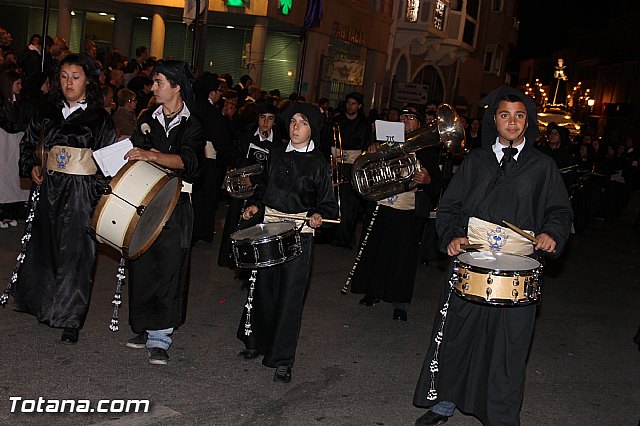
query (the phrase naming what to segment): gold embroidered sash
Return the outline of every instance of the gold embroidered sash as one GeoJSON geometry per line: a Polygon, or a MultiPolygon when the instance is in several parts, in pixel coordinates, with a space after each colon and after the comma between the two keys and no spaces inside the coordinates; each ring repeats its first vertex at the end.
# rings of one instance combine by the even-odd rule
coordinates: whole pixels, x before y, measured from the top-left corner
{"type": "Polygon", "coordinates": [[[56,145],[51,148],[46,159],[46,168],[51,171],[76,175],[94,175],[97,171],[97,167],[92,156],[92,150],[87,148],[78,148],[66,146],[60,146],[56,145]]]}
{"type": "MultiPolygon", "coordinates": [[[[507,227],[488,222],[475,217],[469,218],[467,235],[470,244],[482,244],[484,250],[527,256],[533,253],[534,249],[533,243],[507,227]]],[[[533,236],[534,233],[530,231],[525,231],[533,236]]]]}

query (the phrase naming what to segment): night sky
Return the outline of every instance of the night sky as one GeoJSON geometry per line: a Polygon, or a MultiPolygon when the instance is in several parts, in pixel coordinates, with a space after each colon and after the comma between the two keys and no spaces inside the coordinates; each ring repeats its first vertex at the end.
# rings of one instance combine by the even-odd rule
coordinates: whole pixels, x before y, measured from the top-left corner
{"type": "Polygon", "coordinates": [[[601,27],[604,20],[608,17],[613,6],[612,1],[598,2],[596,7],[592,2],[573,0],[520,0],[518,4],[518,13],[520,24],[518,47],[518,57],[522,59],[537,56],[549,55],[554,51],[568,46],[572,40],[570,36],[573,31],[582,31],[601,27]]]}

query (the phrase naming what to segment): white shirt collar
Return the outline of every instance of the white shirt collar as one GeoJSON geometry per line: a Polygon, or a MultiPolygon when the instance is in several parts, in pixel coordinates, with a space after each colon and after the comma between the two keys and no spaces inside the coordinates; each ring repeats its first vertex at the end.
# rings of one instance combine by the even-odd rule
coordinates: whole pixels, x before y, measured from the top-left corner
{"type": "Polygon", "coordinates": [[[158,106],[158,108],[152,113],[152,117],[159,121],[165,129],[166,135],[168,136],[170,131],[180,123],[183,116],[188,120],[191,114],[186,104],[183,103],[183,107],[181,111],[172,119],[168,126],[165,125],[165,119],[164,115],[162,111],[162,105],[158,106]]]}
{"type": "Polygon", "coordinates": [[[65,102],[63,104],[62,113],[64,118],[66,119],[74,112],[79,109],[81,109],[86,110],[87,106],[87,102],[79,102],[75,104],[75,105],[71,107],[65,102]]]}
{"type": "Polygon", "coordinates": [[[285,148],[285,152],[297,151],[298,152],[309,152],[314,150],[315,146],[313,140],[311,140],[307,146],[302,148],[294,148],[290,141],[286,149],[285,148]]]}
{"type": "MultiPolygon", "coordinates": [[[[501,144],[500,145],[499,138],[497,136],[496,141],[492,147],[493,151],[496,156],[497,161],[499,162],[501,161],[503,156],[504,156],[504,151],[503,153],[502,148],[506,148],[509,146],[505,146],[501,144]]],[[[526,142],[526,138],[522,143],[517,146],[513,146],[513,148],[515,148],[519,151],[512,157],[517,161],[518,157],[526,142]]]]}
{"type": "Polygon", "coordinates": [[[273,129],[271,129],[267,138],[263,138],[259,128],[258,128],[254,134],[254,136],[259,136],[261,142],[262,141],[267,140],[271,142],[273,142],[273,129]]]}

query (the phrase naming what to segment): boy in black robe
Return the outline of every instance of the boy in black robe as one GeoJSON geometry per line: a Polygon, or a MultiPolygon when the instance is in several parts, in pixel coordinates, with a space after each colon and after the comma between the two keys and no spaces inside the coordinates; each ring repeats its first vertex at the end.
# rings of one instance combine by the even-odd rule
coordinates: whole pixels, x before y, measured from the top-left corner
{"type": "Polygon", "coordinates": [[[289,383],[294,362],[305,294],[309,284],[312,254],[312,229],[321,226],[323,218],[335,217],[338,209],[332,187],[329,163],[316,148],[314,142],[324,121],[319,109],[309,104],[295,103],[283,113],[283,121],[289,124],[290,141],[288,145],[276,145],[270,149],[268,179],[265,191],[256,191],[256,198],[249,201],[242,217],[247,220],[264,208],[266,222],[274,219],[270,214],[296,214],[307,218],[301,232],[302,253],[297,257],[279,265],[258,269],[256,284],[250,288],[249,295],[237,333],[238,338],[244,342],[246,348],[238,355],[242,359],[252,359],[264,354],[263,365],[276,369],[273,380],[282,383],[289,383]]]}
{"type": "Polygon", "coordinates": [[[193,210],[187,190],[197,174],[204,155],[204,136],[200,121],[193,114],[192,75],[186,62],[169,60],[158,63],[152,74],[154,95],[161,105],[152,110],[147,110],[139,119],[131,139],[134,146],[126,155],[129,160],[152,161],[176,172],[183,180],[183,191],[172,214],[155,241],[141,256],[129,263],[130,278],[129,285],[129,320],[132,330],[139,335],[126,342],[129,348],[147,348],[150,364],[166,365],[169,359],[168,350],[172,343],[171,336],[174,330],[185,322],[187,302],[190,253],[193,224],[193,210]],[[141,129],[143,124],[147,124],[152,131],[146,136],[141,129]]]}
{"type": "MultiPolygon", "coordinates": [[[[504,220],[520,228],[533,231],[538,239],[533,255],[559,256],[571,231],[572,211],[563,180],[553,160],[533,147],[538,131],[535,105],[531,99],[513,88],[503,86],[493,91],[483,101],[488,107],[483,120],[482,148],[471,151],[451,181],[438,207],[436,223],[441,249],[453,257],[462,253],[461,244],[468,244],[467,225],[471,216],[498,225],[504,220]]],[[[536,305],[505,307],[475,304],[454,295],[446,280],[434,324],[430,348],[425,359],[414,397],[414,405],[431,409],[416,421],[415,425],[434,425],[446,422],[456,408],[465,413],[473,414],[485,424],[498,425],[520,425],[519,414],[523,397],[527,355],[530,347],[535,321],[536,305]]]]}

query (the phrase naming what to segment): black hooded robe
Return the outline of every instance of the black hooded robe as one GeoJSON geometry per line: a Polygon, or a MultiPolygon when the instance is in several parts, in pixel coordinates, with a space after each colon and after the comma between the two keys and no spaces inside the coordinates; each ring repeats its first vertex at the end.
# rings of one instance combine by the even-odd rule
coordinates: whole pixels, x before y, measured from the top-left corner
{"type": "MultiPolygon", "coordinates": [[[[451,181],[438,207],[436,223],[442,250],[446,252],[447,245],[454,238],[466,236],[467,219],[473,216],[495,223],[505,220],[523,229],[532,230],[537,235],[544,232],[554,238],[557,244],[555,256],[561,252],[569,235],[572,218],[572,210],[562,178],[553,160],[532,147],[537,131],[535,106],[531,100],[514,89],[505,86],[491,93],[486,101],[489,107],[484,117],[482,147],[470,152],[451,181]],[[503,94],[517,95],[527,105],[528,121],[525,144],[516,162],[503,176],[491,147],[496,141],[497,131],[493,120],[496,100],[503,94]]],[[[475,304],[452,294],[447,277],[437,311],[430,343],[414,396],[414,406],[431,407],[441,401],[453,401],[460,411],[477,416],[485,425],[517,425],[523,397],[527,355],[530,347],[535,321],[536,306],[512,307],[500,307],[475,304]],[[437,345],[436,338],[442,322],[441,312],[449,299],[442,341],[438,351],[438,371],[435,376],[436,399],[427,399],[430,390],[432,363],[437,345]]]]}
{"type": "MultiPolygon", "coordinates": [[[[146,330],[158,330],[177,327],[183,324],[186,318],[189,278],[190,253],[193,223],[193,212],[189,194],[181,193],[176,207],[157,238],[147,251],[138,258],[129,262],[129,322],[134,333],[140,333],[146,330]]],[[[180,155],[185,169],[175,171],[184,181],[191,182],[198,172],[198,168],[202,161],[204,146],[204,138],[200,121],[192,114],[189,118],[183,117],[178,125],[170,130],[168,137],[161,123],[153,117],[153,111],[148,110],[140,118],[131,139],[134,146],[143,147],[148,143],[159,152],[180,155]],[[141,123],[148,123],[152,129],[147,140],[140,130],[141,123]]]]}
{"type": "MultiPolygon", "coordinates": [[[[302,254],[294,259],[279,265],[259,269],[253,299],[253,309],[251,313],[252,335],[246,336],[245,331],[247,309],[245,305],[236,336],[245,343],[246,348],[258,350],[264,357],[262,362],[265,366],[272,367],[283,365],[292,366],[294,361],[305,296],[309,283],[312,255],[312,238],[310,234],[301,234],[302,254]]],[[[262,203],[250,199],[248,205],[263,204],[284,213],[296,214],[301,212],[318,213],[324,218],[333,218],[337,213],[337,205],[332,188],[329,164],[317,149],[307,152],[285,152],[287,145],[279,144],[271,148],[269,158],[269,180],[264,196],[256,194],[262,203]]]]}
{"type": "MultiPolygon", "coordinates": [[[[96,243],[89,231],[93,211],[100,196],[98,188],[106,184],[106,179],[99,170],[95,175],[75,175],[56,172],[45,173],[33,221],[31,237],[16,285],[14,309],[34,315],[39,321],[56,328],[82,328],[88,311],[91,295],[97,250],[96,243]]],[[[28,127],[21,143],[20,169],[23,176],[30,176],[35,162],[33,154],[39,139],[40,129],[44,127],[44,143],[47,150],[56,145],[97,150],[115,142],[116,133],[111,119],[102,107],[89,107],[85,110],[78,109],[65,120],[60,109],[52,108],[39,119],[34,119],[28,127]]]]}

